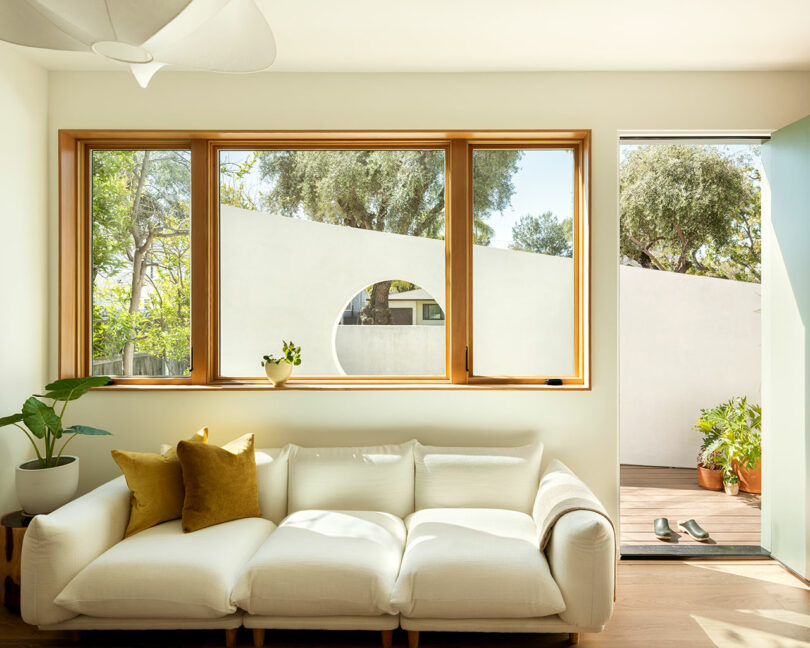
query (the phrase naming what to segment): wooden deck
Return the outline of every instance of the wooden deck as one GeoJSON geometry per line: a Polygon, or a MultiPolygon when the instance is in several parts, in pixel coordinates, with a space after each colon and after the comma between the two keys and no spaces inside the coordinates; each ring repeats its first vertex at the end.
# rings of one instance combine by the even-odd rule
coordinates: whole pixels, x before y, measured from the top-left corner
{"type": "Polygon", "coordinates": [[[730,496],[722,492],[704,490],[697,485],[696,469],[673,468],[621,465],[620,472],[621,545],[677,544],[760,545],[760,531],[761,525],[760,496],[741,492],[738,496],[730,496]],[[667,517],[672,530],[677,531],[677,521],[693,518],[712,536],[708,542],[698,543],[686,534],[677,534],[676,538],[666,543],[657,539],[653,533],[653,522],[660,517],[667,517]]]}

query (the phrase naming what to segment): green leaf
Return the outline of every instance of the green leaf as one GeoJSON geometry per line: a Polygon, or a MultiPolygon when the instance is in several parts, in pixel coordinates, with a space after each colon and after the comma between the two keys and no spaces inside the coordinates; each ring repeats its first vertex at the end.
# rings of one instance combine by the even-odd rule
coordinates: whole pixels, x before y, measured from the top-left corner
{"type": "Polygon", "coordinates": [[[23,413],[17,413],[0,419],[0,427],[2,427],[16,423],[23,420],[23,413]]]}
{"type": "Polygon", "coordinates": [[[70,434],[92,435],[93,436],[109,435],[113,434],[108,431],[88,426],[80,425],[74,425],[68,429],[63,432],[70,434]]]}
{"type": "Polygon", "coordinates": [[[61,437],[61,427],[58,415],[55,412],[52,407],[43,403],[33,396],[26,400],[23,406],[23,421],[30,431],[38,438],[43,438],[49,428],[56,438],[61,437]]]}
{"type": "Polygon", "coordinates": [[[76,400],[92,388],[105,385],[110,382],[110,378],[106,376],[96,376],[98,377],[73,378],[58,380],[45,386],[48,393],[39,396],[59,401],[65,401],[76,400]]]}

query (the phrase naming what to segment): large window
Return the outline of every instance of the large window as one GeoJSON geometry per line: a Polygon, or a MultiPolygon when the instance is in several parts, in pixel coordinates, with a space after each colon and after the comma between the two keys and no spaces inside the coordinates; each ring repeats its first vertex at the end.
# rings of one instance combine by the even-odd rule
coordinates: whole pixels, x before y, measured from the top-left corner
{"type": "Polygon", "coordinates": [[[62,131],[60,135],[60,376],[108,374],[119,384],[173,384],[258,387],[267,385],[260,364],[261,356],[280,352],[282,340],[292,340],[303,352],[289,385],[453,384],[588,387],[587,319],[588,132],[372,133],[167,133],[62,131]]]}

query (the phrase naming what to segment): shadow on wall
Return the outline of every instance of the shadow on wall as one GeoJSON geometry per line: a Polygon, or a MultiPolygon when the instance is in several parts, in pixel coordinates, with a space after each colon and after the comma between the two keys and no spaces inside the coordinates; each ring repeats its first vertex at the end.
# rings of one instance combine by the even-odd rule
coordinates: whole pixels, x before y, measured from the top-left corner
{"type": "Polygon", "coordinates": [[[0,516],[20,508],[16,495],[15,480],[16,465],[34,457],[34,453],[31,445],[22,432],[13,427],[0,428],[0,456],[2,460],[0,464],[0,516]]]}
{"type": "MultiPolygon", "coordinates": [[[[413,427],[386,427],[384,437],[382,439],[380,426],[359,427],[355,425],[348,426],[336,424],[334,428],[330,427],[330,433],[334,434],[333,446],[357,446],[404,443],[414,438],[426,445],[463,446],[470,446],[471,431],[469,427],[452,428],[447,426],[435,427],[422,426],[417,430],[413,427]]],[[[477,445],[511,447],[536,443],[542,436],[535,430],[504,430],[499,432],[496,439],[494,433],[477,445]]],[[[312,446],[313,435],[323,430],[302,426],[302,427],[285,427],[285,441],[305,447],[312,446]]],[[[256,447],[270,447],[262,442],[265,430],[246,430],[256,432],[256,447]]]]}

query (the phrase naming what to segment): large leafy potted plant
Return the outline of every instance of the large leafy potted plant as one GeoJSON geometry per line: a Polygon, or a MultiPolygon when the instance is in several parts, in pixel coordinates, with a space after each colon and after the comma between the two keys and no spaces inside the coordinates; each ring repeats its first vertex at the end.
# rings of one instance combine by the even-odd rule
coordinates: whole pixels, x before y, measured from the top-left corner
{"type": "Polygon", "coordinates": [[[75,424],[65,428],[64,419],[68,403],[79,398],[93,387],[105,385],[111,380],[108,376],[57,380],[47,385],[45,394],[30,396],[22,406],[22,411],[0,419],[0,427],[11,425],[18,427],[30,440],[37,458],[18,465],[16,469],[16,487],[17,495],[25,513],[32,515],[51,512],[71,500],[74,496],[78,487],[79,469],[79,457],[63,454],[66,446],[78,435],[110,435],[108,431],[88,426],[75,424]],[[58,415],[56,409],[58,403],[62,403],[58,415]],[[51,400],[49,404],[40,399],[51,400]]]}
{"type": "Polygon", "coordinates": [[[701,416],[695,428],[703,432],[704,436],[700,457],[699,466],[709,464],[722,470],[724,486],[728,486],[727,491],[734,491],[737,483],[741,491],[761,493],[761,481],[759,477],[759,468],[761,460],[761,407],[757,404],[749,404],[746,397],[736,397],[714,408],[701,410],[701,416]]]}

